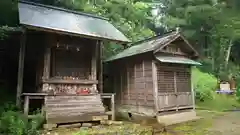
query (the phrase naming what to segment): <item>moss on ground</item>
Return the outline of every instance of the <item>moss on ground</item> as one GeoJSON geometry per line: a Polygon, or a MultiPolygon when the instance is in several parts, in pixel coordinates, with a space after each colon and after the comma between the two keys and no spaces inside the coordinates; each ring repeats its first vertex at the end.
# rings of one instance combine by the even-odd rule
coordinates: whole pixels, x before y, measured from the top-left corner
{"type": "Polygon", "coordinates": [[[117,135],[115,134],[124,135],[128,134],[135,135],[152,135],[152,131],[153,131],[152,127],[148,126],[142,126],[138,124],[126,123],[122,124],[124,125],[117,125],[103,126],[99,126],[95,128],[84,129],[80,130],[72,135],[117,135]]]}
{"type": "MultiPolygon", "coordinates": [[[[120,135],[130,134],[133,135],[152,135],[153,127],[156,129],[157,122],[156,124],[150,123],[151,124],[146,124],[146,123],[142,125],[140,124],[136,124],[128,122],[125,122],[121,125],[112,125],[108,126],[100,125],[92,128],[86,129],[59,129],[56,131],[51,132],[51,135],[116,135],[117,132],[120,135]]],[[[208,130],[211,126],[212,128],[213,121],[217,119],[219,117],[221,117],[226,113],[214,111],[216,112],[210,111],[197,111],[198,116],[203,117],[202,119],[190,122],[184,123],[179,124],[167,127],[167,132],[160,132],[153,134],[156,135],[216,135],[208,131],[208,130]]],[[[162,128],[161,126],[159,129],[162,128]]]]}
{"type": "Polygon", "coordinates": [[[195,121],[184,123],[170,127],[169,128],[170,132],[172,130],[180,135],[210,135],[213,133],[210,133],[208,129],[211,127],[212,127],[213,121],[216,118],[225,114],[226,113],[221,112],[211,111],[197,111],[198,116],[202,117],[202,119],[195,121]]]}

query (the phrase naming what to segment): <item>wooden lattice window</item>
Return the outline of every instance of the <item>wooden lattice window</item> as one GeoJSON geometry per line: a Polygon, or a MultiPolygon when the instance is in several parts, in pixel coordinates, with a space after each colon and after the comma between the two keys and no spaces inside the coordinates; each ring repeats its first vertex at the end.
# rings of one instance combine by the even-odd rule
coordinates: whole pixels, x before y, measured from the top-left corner
{"type": "Polygon", "coordinates": [[[161,66],[159,65],[157,66],[158,70],[157,72],[158,82],[158,89],[159,93],[164,93],[181,92],[190,92],[191,90],[190,73],[188,70],[189,69],[187,66],[177,65],[165,65],[161,66]]]}
{"type": "Polygon", "coordinates": [[[158,81],[158,89],[159,93],[167,93],[174,92],[174,72],[172,71],[165,71],[162,69],[160,67],[157,73],[158,81]]]}
{"type": "Polygon", "coordinates": [[[76,51],[61,49],[57,49],[53,48],[52,58],[52,76],[59,76],[63,77],[66,76],[66,77],[70,76],[85,80],[85,79],[89,79],[89,77],[91,73],[91,51],[87,50],[87,48],[83,47],[82,47],[80,51],[76,51]]]}
{"type": "Polygon", "coordinates": [[[186,71],[183,71],[179,72],[181,71],[176,72],[176,84],[177,92],[191,92],[191,86],[190,77],[190,73],[185,70],[186,71]]]}

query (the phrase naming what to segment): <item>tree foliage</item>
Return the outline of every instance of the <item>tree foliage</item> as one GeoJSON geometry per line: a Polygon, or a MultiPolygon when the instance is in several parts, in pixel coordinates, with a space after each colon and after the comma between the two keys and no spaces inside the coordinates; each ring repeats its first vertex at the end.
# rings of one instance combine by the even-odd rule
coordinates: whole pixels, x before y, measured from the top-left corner
{"type": "MultiPolygon", "coordinates": [[[[52,5],[89,13],[109,18],[110,22],[113,24],[131,40],[134,41],[140,40],[153,35],[156,33],[162,33],[167,30],[180,26],[183,33],[193,44],[199,52],[204,63],[209,63],[210,68],[204,68],[219,77],[222,76],[227,76],[239,73],[235,71],[239,66],[238,58],[240,58],[240,48],[238,44],[240,43],[240,16],[238,13],[240,9],[240,4],[239,0],[153,0],[128,0],[29,0],[32,1],[52,5]],[[151,10],[153,7],[158,8],[160,12],[157,16],[151,16],[151,10]]],[[[17,0],[0,0],[0,35],[6,32],[6,28],[10,28],[18,26],[17,0]]],[[[108,57],[122,50],[124,48],[114,43],[105,43],[104,52],[105,57],[108,57]]]]}
{"type": "MultiPolygon", "coordinates": [[[[232,47],[236,48],[237,44],[239,40],[240,21],[239,17],[238,12],[240,6],[238,0],[180,0],[167,0],[162,2],[166,5],[165,6],[164,11],[166,14],[164,21],[166,26],[170,28],[178,26],[181,27],[183,32],[188,39],[193,42],[195,47],[200,53],[203,59],[210,59],[211,67],[208,69],[211,69],[211,72],[222,79],[228,78],[233,74],[229,74],[230,70],[235,69],[228,65],[234,66],[232,65],[230,60],[232,57],[233,52],[232,47]]],[[[235,52],[236,55],[239,52],[235,52]]]]}

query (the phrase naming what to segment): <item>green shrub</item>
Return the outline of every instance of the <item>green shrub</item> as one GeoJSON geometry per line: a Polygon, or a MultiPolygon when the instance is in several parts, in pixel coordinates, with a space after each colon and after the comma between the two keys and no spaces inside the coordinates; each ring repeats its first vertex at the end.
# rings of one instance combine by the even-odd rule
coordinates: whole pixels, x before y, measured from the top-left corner
{"type": "MultiPolygon", "coordinates": [[[[0,134],[15,135],[37,135],[39,134],[38,130],[43,122],[43,118],[39,113],[35,114],[33,118],[31,120],[27,120],[29,119],[19,111],[13,110],[16,108],[10,105],[10,107],[9,109],[5,108],[2,110],[5,110],[1,113],[0,122],[0,134]]],[[[9,106],[8,104],[7,106],[9,106]]]]}
{"type": "Polygon", "coordinates": [[[208,73],[204,73],[199,70],[200,69],[194,68],[192,70],[192,80],[194,85],[193,87],[196,93],[196,99],[200,101],[203,101],[208,99],[212,99],[214,98],[214,94],[217,87],[217,79],[212,75],[208,73]]]}
{"type": "Polygon", "coordinates": [[[236,93],[236,97],[238,102],[240,102],[240,78],[238,78],[237,82],[236,93]]]}
{"type": "Polygon", "coordinates": [[[28,122],[27,131],[26,130],[27,133],[25,134],[30,135],[38,135],[39,133],[38,129],[41,127],[44,121],[44,120],[43,116],[39,113],[36,113],[32,119],[28,122]]]}
{"type": "Polygon", "coordinates": [[[9,134],[14,135],[23,135],[25,132],[25,127],[27,126],[26,123],[27,125],[27,120],[21,113],[12,111],[11,110],[9,111],[3,112],[1,118],[0,125],[0,129],[1,133],[9,134]]]}

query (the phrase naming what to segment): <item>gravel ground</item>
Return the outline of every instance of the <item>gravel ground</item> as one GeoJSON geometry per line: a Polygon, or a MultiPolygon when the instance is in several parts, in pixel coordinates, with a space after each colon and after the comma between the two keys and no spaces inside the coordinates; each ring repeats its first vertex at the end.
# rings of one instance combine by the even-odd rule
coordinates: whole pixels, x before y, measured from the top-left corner
{"type": "MultiPolygon", "coordinates": [[[[177,125],[167,128],[168,133],[159,133],[155,135],[240,135],[240,112],[231,112],[223,113],[219,114],[211,112],[204,112],[199,115],[205,118],[197,121],[177,125]]],[[[80,130],[78,129],[71,129],[67,128],[69,129],[59,129],[55,131],[47,132],[43,133],[44,135],[48,134],[49,135],[75,135],[73,134],[80,130]]]]}
{"type": "Polygon", "coordinates": [[[215,118],[213,121],[212,126],[208,129],[210,132],[211,133],[212,131],[212,134],[221,135],[240,135],[240,112],[229,112],[224,115],[220,117],[215,118]]]}

